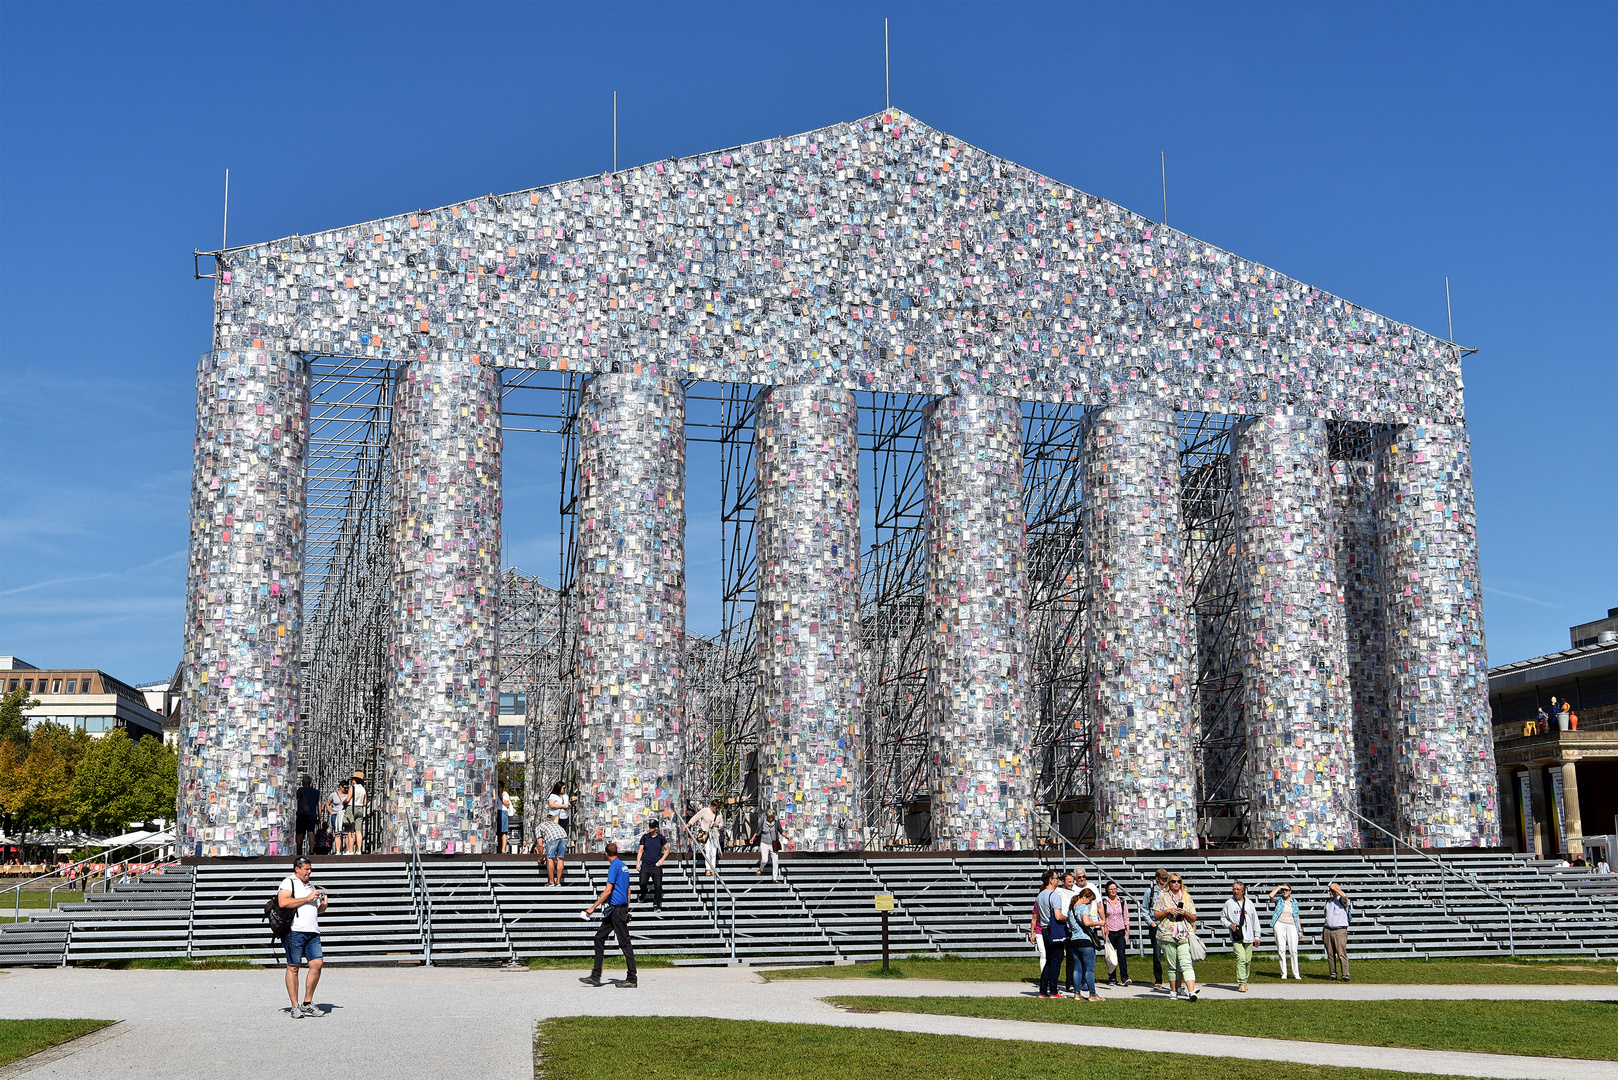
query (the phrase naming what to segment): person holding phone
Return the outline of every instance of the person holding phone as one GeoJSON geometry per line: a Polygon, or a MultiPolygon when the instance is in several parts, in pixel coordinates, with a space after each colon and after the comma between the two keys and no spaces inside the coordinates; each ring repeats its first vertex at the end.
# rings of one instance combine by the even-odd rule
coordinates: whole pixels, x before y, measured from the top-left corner
{"type": "Polygon", "coordinates": [[[1185,987],[1185,999],[1196,1003],[1198,996],[1190,948],[1190,939],[1197,921],[1196,906],[1191,896],[1184,888],[1180,874],[1170,874],[1166,891],[1160,894],[1153,912],[1158,948],[1169,983],[1170,997],[1178,1000],[1181,996],[1181,984],[1185,987]]]}
{"type": "Polygon", "coordinates": [[[285,940],[286,968],[286,988],[291,1004],[291,1018],[318,1018],[325,1015],[312,1001],[323,967],[323,963],[318,916],[328,908],[328,898],[326,892],[311,885],[312,861],[300,855],[294,862],[292,873],[282,881],[277,894],[278,905],[284,909],[295,909],[291,929],[285,940]],[[300,1004],[298,991],[299,971],[306,962],[308,969],[303,999],[300,1004]]]}

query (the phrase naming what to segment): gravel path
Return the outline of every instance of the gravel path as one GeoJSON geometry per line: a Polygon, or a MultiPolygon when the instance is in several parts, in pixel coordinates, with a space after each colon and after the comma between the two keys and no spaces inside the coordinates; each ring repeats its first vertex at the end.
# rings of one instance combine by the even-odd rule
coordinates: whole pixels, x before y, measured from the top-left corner
{"type": "MultiPolygon", "coordinates": [[[[1613,1080],[1614,1064],[1109,1028],[892,1013],[849,1013],[818,1000],[836,994],[933,995],[1014,995],[1030,991],[1027,985],[910,980],[887,982],[867,978],[765,982],[748,969],[646,970],[637,990],[580,987],[577,971],[510,972],[480,968],[331,968],[316,995],[327,1011],[322,1019],[290,1019],[280,971],[120,971],[65,969],[19,970],[0,975],[0,1015],[7,1017],[95,1017],[122,1020],[119,1034],[18,1073],[33,1078],[80,1078],[206,1076],[211,1080],[285,1080],[289,1073],[363,1074],[370,1080],[429,1077],[476,1077],[482,1080],[532,1080],[530,1039],[536,1019],[567,1015],[682,1015],[811,1023],[1436,1073],[1542,1080],[1613,1080]]],[[[1618,995],[1609,987],[1407,986],[1279,984],[1255,987],[1249,997],[1603,1000],[1618,995]]],[[[1235,997],[1229,990],[1212,987],[1209,997],[1235,997]]]]}

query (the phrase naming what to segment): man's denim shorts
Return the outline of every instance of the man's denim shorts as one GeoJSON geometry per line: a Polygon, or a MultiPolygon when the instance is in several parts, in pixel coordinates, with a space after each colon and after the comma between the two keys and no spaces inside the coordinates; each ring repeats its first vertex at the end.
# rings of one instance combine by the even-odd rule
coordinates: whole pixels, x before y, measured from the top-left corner
{"type": "Polygon", "coordinates": [[[293,931],[288,934],[285,940],[285,948],[288,966],[299,966],[306,960],[322,959],[320,935],[316,933],[293,931]]]}
{"type": "Polygon", "coordinates": [[[564,857],[567,846],[567,837],[554,840],[547,841],[545,847],[545,858],[550,859],[564,857]]]}

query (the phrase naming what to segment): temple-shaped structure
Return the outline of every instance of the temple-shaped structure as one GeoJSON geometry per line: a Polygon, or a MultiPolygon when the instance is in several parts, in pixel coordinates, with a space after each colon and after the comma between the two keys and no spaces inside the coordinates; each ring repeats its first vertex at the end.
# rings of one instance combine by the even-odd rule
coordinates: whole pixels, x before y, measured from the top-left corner
{"type": "Polygon", "coordinates": [[[1065,572],[1083,597],[1084,723],[1091,725],[1093,811],[1098,842],[1123,849],[1197,845],[1199,616],[1189,583],[1176,416],[1189,412],[1239,416],[1226,467],[1236,539],[1229,551],[1242,749],[1254,840],[1276,847],[1334,848],[1361,843],[1366,816],[1423,846],[1495,844],[1499,838],[1470,456],[1456,346],[961,142],[895,110],[818,131],[218,252],[213,348],[200,360],[187,607],[179,838],[195,854],[270,855],[291,845],[292,732],[299,713],[310,357],[386,361],[394,379],[388,498],[390,690],[372,801],[393,850],[490,851],[496,748],[502,489],[501,373],[532,369],[588,375],[575,412],[578,534],[571,620],[581,659],[570,671],[579,835],[592,846],[676,805],[686,696],[685,393],[691,381],[759,384],[754,425],[758,582],[753,631],[763,710],[757,796],[803,848],[840,851],[864,845],[869,726],[861,716],[858,393],[925,394],[925,707],[932,844],[962,851],[1035,845],[1033,697],[1021,418],[1029,402],[1082,409],[1082,540],[1065,572]],[[1344,430],[1368,448],[1348,475],[1331,447],[1344,430]]]}

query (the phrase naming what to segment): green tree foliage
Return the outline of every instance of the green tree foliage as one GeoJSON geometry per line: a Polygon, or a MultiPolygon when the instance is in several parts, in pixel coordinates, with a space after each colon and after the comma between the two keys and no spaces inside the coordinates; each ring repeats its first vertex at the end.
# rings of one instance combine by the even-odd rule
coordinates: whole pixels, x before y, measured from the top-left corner
{"type": "Polygon", "coordinates": [[[21,686],[0,696],[0,743],[20,742],[25,744],[28,740],[28,732],[24,715],[27,710],[38,706],[40,702],[32,697],[30,692],[21,686]]]}
{"type": "Polygon", "coordinates": [[[159,818],[172,819],[175,815],[177,784],[177,756],[159,739],[149,737],[132,742],[123,729],[117,729],[92,742],[75,772],[69,797],[69,816],[75,825],[97,834],[121,832],[129,822],[159,818]]]}
{"type": "Polygon", "coordinates": [[[66,822],[71,807],[70,794],[75,768],[91,742],[88,734],[49,722],[33,730],[26,739],[15,739],[0,743],[0,806],[24,841],[30,832],[37,833],[66,822]]]}
{"type": "Polygon", "coordinates": [[[177,756],[160,739],[148,737],[132,742],[124,729],[115,729],[99,739],[57,724],[45,724],[17,738],[0,740],[0,809],[7,817],[9,830],[20,834],[21,839],[53,828],[74,827],[101,834],[121,833],[130,822],[174,818],[177,792],[177,756]]]}

